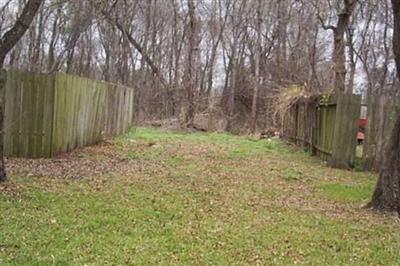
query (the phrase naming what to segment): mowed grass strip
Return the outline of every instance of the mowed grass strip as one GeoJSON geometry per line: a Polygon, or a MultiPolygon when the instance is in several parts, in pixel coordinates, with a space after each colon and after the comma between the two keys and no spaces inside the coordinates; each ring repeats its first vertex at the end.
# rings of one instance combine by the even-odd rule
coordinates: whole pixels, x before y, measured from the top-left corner
{"type": "MultiPolygon", "coordinates": [[[[376,178],[375,174],[335,170],[326,167],[324,162],[278,140],[259,140],[225,134],[188,134],[143,128],[137,128],[130,133],[114,140],[101,154],[115,154],[124,164],[124,170],[107,172],[101,175],[89,175],[79,179],[15,174],[0,195],[0,265],[156,265],[194,264],[237,265],[273,264],[278,265],[395,265],[400,259],[400,238],[397,220],[393,217],[385,217],[361,208],[371,196],[376,178]]],[[[108,160],[93,148],[74,152],[83,163],[86,159],[108,160]]]]}

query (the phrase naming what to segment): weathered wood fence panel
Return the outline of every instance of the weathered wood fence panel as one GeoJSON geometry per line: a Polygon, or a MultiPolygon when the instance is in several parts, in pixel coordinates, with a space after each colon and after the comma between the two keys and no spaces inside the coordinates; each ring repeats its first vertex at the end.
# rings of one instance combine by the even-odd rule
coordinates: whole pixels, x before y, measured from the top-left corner
{"type": "Polygon", "coordinates": [[[283,127],[283,133],[284,137],[296,143],[309,149],[314,155],[318,155],[325,160],[331,160],[335,151],[344,150],[346,154],[350,154],[349,158],[346,159],[349,164],[353,163],[357,142],[356,136],[360,111],[361,100],[360,96],[352,95],[343,95],[337,100],[341,102],[342,110],[338,111],[337,103],[331,103],[321,104],[319,99],[303,98],[297,101],[289,108],[284,116],[283,127]],[[341,119],[347,120],[343,123],[351,125],[338,131],[337,126],[337,120],[338,112],[341,119]],[[335,144],[335,134],[342,136],[337,138],[335,144]]]}
{"type": "Polygon", "coordinates": [[[287,111],[284,117],[283,126],[283,132],[285,137],[290,140],[295,142],[299,145],[309,148],[313,147],[312,146],[313,140],[313,130],[315,130],[316,115],[318,103],[312,100],[310,101],[299,101],[290,107],[287,111]]]}
{"type": "Polygon", "coordinates": [[[117,85],[64,74],[47,75],[43,74],[36,74],[14,71],[7,71],[6,76],[6,95],[4,129],[4,151],[6,156],[27,157],[51,157],[61,153],[70,151],[78,147],[96,143],[104,138],[121,134],[127,131],[133,125],[133,89],[117,85]]]}
{"type": "Polygon", "coordinates": [[[306,99],[308,100],[300,100],[298,101],[288,108],[284,116],[283,123],[283,134],[285,138],[294,142],[301,146],[312,149],[313,142],[316,124],[318,102],[312,100],[306,99]]]}
{"type": "Polygon", "coordinates": [[[382,155],[388,142],[395,122],[396,114],[400,109],[400,102],[397,98],[386,95],[371,95],[368,99],[367,120],[367,124],[365,134],[365,139],[363,147],[363,152],[364,166],[365,170],[374,170],[379,171],[381,166],[383,163],[383,159],[382,155]]]}
{"type": "Polygon", "coordinates": [[[6,156],[29,157],[33,157],[50,156],[52,148],[51,146],[53,113],[54,89],[53,90],[54,77],[46,75],[16,72],[10,71],[6,73],[5,107],[4,128],[4,151],[6,156]]]}
{"type": "Polygon", "coordinates": [[[336,168],[342,168],[344,169],[352,167],[354,165],[357,143],[357,134],[359,127],[359,123],[361,107],[361,96],[350,94],[340,94],[337,100],[335,124],[332,151],[332,155],[329,161],[329,166],[336,168]]]}
{"type": "Polygon", "coordinates": [[[318,106],[317,111],[317,115],[316,122],[314,143],[315,153],[319,156],[325,160],[328,160],[332,154],[334,129],[336,117],[336,104],[326,104],[318,106]]]}

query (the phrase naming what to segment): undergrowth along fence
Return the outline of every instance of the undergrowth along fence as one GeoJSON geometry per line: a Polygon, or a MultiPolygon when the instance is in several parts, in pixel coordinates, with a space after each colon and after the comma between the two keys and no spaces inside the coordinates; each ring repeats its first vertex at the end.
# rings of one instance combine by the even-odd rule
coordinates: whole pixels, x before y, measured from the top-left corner
{"type": "Polygon", "coordinates": [[[344,168],[348,165],[353,165],[357,143],[357,135],[358,121],[360,114],[361,97],[356,95],[349,94],[345,94],[338,97],[335,101],[323,102],[320,97],[301,98],[291,104],[285,113],[283,119],[283,137],[294,142],[310,151],[313,155],[317,155],[325,160],[329,161],[333,165],[344,168]],[[336,162],[339,158],[341,162],[339,164],[336,162]],[[339,101],[341,108],[338,108],[339,101]],[[336,122],[341,120],[341,123],[336,122]]]}
{"type": "Polygon", "coordinates": [[[11,157],[52,157],[58,154],[70,151],[78,147],[97,143],[106,137],[115,136],[126,132],[133,124],[133,116],[134,92],[132,88],[65,74],[39,74],[16,71],[2,72],[0,78],[5,80],[5,107],[3,136],[4,140],[4,155],[11,157]]]}

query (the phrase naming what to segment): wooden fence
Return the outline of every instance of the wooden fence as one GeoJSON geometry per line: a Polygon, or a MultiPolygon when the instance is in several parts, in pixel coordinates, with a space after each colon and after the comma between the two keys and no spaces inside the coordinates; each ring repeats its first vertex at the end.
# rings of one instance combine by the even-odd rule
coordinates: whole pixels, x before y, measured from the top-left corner
{"type": "Polygon", "coordinates": [[[318,100],[306,99],[300,99],[288,109],[284,116],[283,125],[283,131],[284,137],[298,144],[307,148],[311,148],[313,144],[313,134],[315,131],[316,115],[318,104],[318,100]]]}
{"type": "Polygon", "coordinates": [[[314,130],[315,134],[313,142],[314,153],[319,156],[325,160],[329,160],[332,154],[333,150],[333,146],[334,132],[336,117],[336,104],[330,103],[332,104],[325,104],[317,106],[317,115],[315,128],[314,130]]]}
{"type": "Polygon", "coordinates": [[[349,165],[353,164],[357,141],[356,137],[361,101],[361,97],[354,95],[344,95],[335,101],[328,103],[321,103],[320,98],[303,98],[292,104],[284,115],[283,124],[283,136],[287,139],[294,141],[299,145],[303,146],[313,153],[313,155],[317,155],[326,160],[330,161],[336,155],[341,154],[349,165]],[[346,122],[348,126],[345,128],[341,126],[337,122],[338,115],[346,122]],[[337,101],[341,101],[342,107],[341,112],[337,107],[337,101]],[[346,114],[345,118],[342,114],[346,114]]]}
{"type": "Polygon", "coordinates": [[[52,157],[61,153],[70,151],[78,147],[93,144],[100,141],[105,137],[114,136],[125,132],[133,125],[133,89],[112,84],[64,74],[37,74],[13,71],[9,71],[1,74],[5,82],[5,111],[3,136],[4,140],[4,152],[6,156],[15,157],[52,157]]]}
{"type": "Polygon", "coordinates": [[[365,139],[363,147],[363,157],[365,170],[374,170],[379,171],[383,163],[383,154],[390,137],[394,125],[396,113],[400,110],[400,103],[396,96],[394,97],[386,95],[372,95],[368,97],[367,114],[367,125],[365,133],[365,139]]]}

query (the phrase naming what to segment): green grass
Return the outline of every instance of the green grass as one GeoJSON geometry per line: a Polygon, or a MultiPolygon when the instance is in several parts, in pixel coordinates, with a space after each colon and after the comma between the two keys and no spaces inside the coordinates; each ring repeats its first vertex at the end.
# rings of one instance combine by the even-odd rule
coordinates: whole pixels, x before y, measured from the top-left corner
{"type": "Polygon", "coordinates": [[[374,174],[329,169],[318,159],[280,141],[257,140],[225,134],[188,134],[139,128],[114,140],[113,145],[76,151],[73,155],[84,164],[93,157],[100,163],[107,163],[107,153],[122,160],[117,168],[122,170],[73,179],[13,174],[7,188],[14,193],[0,193],[0,265],[188,265],[250,265],[263,264],[272,265],[396,265],[399,260],[400,237],[396,218],[384,217],[361,208],[371,195],[376,178],[374,174]]]}
{"type": "Polygon", "coordinates": [[[323,185],[322,188],[324,192],[329,198],[340,201],[349,202],[357,202],[368,201],[371,197],[371,192],[375,183],[371,183],[361,184],[333,184],[335,183],[323,185]]]}

